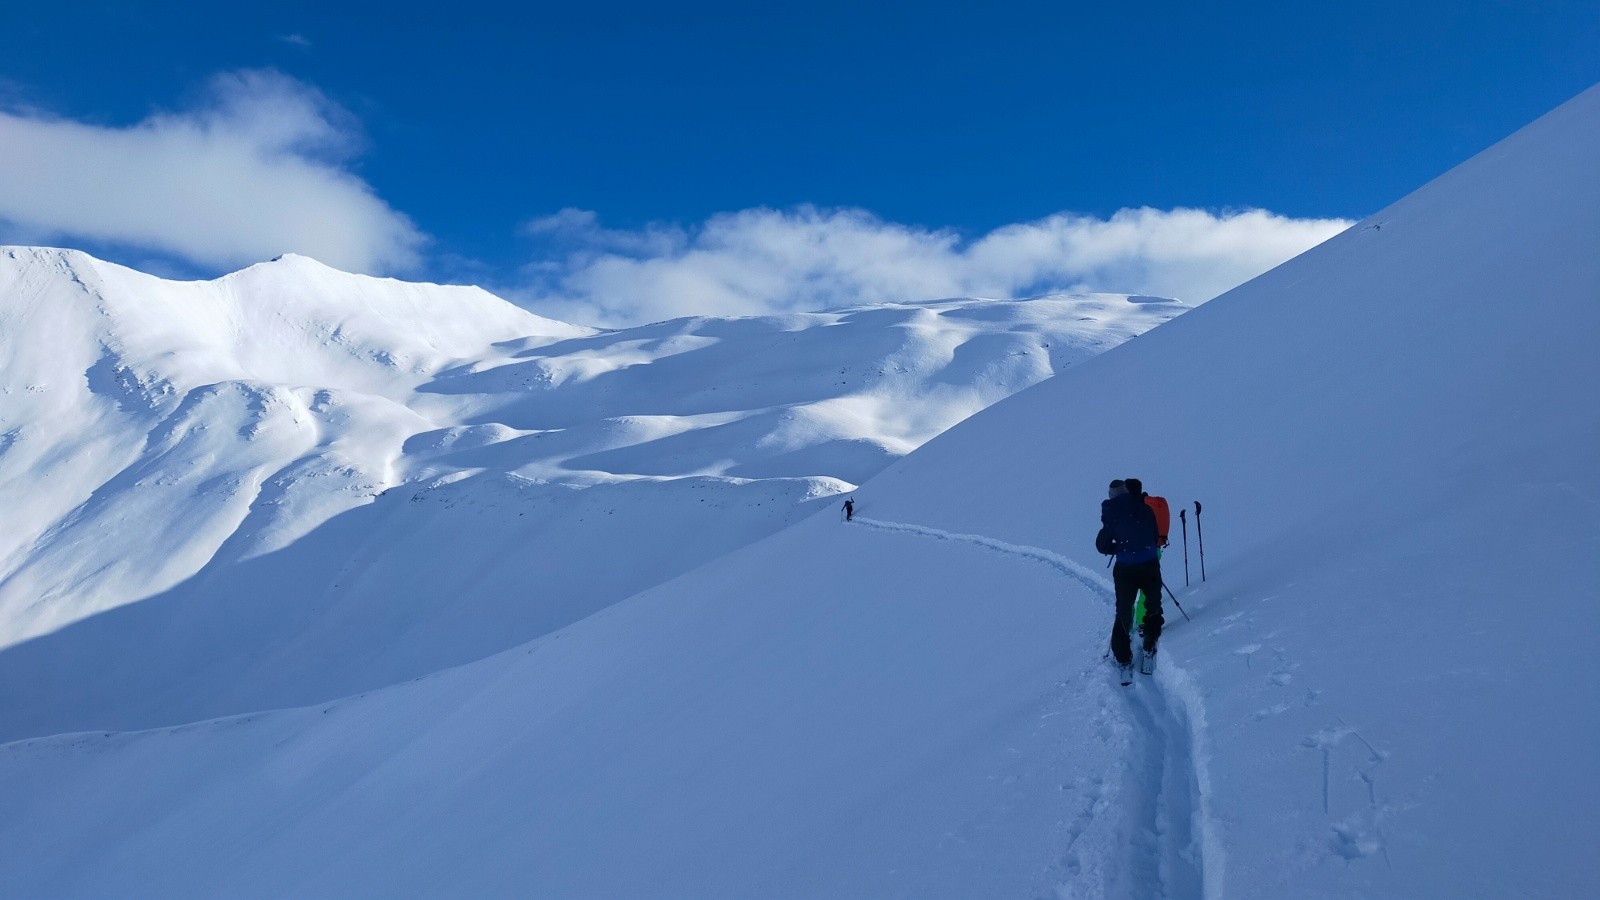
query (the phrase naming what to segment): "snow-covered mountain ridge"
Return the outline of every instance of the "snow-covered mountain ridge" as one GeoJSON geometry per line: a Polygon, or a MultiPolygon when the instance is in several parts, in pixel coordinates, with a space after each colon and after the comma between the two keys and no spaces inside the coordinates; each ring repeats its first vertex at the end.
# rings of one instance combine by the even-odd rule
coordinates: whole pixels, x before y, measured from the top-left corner
{"type": "Polygon", "coordinates": [[[977,409],[1177,314],[1179,304],[1110,294],[1017,301],[947,300],[776,317],[678,320],[607,332],[540,318],[480,290],[353,276],[292,255],[209,282],[172,283],[61,249],[0,248],[0,436],[0,490],[9,523],[0,540],[0,646],[50,634],[7,655],[0,739],[86,728],[137,728],[326,700],[471,661],[534,638],[781,528],[977,409]]]}
{"type": "Polygon", "coordinates": [[[864,522],[817,515],[527,644],[472,664],[344,700],[136,733],[61,735],[0,745],[8,890],[23,895],[905,896],[1576,897],[1600,892],[1593,749],[1600,732],[1592,644],[1600,632],[1588,593],[1600,544],[1600,412],[1591,395],[1600,378],[1600,175],[1600,88],[1595,88],[1330,242],[1183,317],[974,415],[891,466],[858,492],[864,522]],[[1193,621],[1171,611],[1156,676],[1124,690],[1101,661],[1110,614],[1104,570],[1091,544],[1106,480],[1132,474],[1179,505],[1204,500],[1208,581],[1180,588],[1180,547],[1163,564],[1193,621]]]}

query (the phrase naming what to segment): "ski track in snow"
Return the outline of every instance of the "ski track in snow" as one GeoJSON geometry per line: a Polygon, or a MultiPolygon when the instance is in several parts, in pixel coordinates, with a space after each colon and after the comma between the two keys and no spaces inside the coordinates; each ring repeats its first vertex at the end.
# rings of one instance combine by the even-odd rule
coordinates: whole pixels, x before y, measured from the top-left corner
{"type": "Polygon", "coordinates": [[[1094,571],[1051,551],[1036,547],[1012,544],[980,535],[954,533],[918,525],[880,521],[856,516],[851,524],[860,524],[880,530],[914,534],[931,538],[969,543],[1010,555],[1019,556],[1047,564],[1065,575],[1097,592],[1107,603],[1115,603],[1112,584],[1094,571]]]}
{"type": "MultiPolygon", "coordinates": [[[[1206,774],[1203,735],[1204,716],[1197,692],[1188,674],[1164,655],[1149,683],[1155,687],[1153,691],[1121,689],[1132,725],[1127,765],[1121,779],[1127,823],[1122,830],[1126,857],[1110,874],[1107,892],[1140,897],[1221,897],[1221,850],[1209,824],[1209,781],[1206,774]]],[[[1094,592],[1106,605],[1114,605],[1114,589],[1110,581],[1095,571],[1044,548],[1009,543],[981,535],[956,533],[919,525],[856,517],[851,522],[883,531],[965,543],[1044,564],[1094,592]]],[[[1064,864],[1070,874],[1077,874],[1076,852],[1071,845],[1088,825],[1081,816],[1072,826],[1064,864]]],[[[1102,800],[1103,783],[1096,783],[1088,807],[1093,810],[1102,800]]],[[[1108,690],[1100,711],[1102,718],[1115,703],[1108,690]]]]}

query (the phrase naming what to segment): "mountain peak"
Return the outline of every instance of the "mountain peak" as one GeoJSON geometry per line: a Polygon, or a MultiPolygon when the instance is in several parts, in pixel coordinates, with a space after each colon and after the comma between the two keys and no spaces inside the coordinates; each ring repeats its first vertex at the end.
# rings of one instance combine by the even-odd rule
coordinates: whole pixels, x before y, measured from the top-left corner
{"type": "Polygon", "coordinates": [[[272,258],[268,263],[282,263],[290,265],[297,265],[310,264],[319,267],[332,269],[333,267],[327,265],[312,257],[301,254],[291,252],[282,254],[272,258]]]}

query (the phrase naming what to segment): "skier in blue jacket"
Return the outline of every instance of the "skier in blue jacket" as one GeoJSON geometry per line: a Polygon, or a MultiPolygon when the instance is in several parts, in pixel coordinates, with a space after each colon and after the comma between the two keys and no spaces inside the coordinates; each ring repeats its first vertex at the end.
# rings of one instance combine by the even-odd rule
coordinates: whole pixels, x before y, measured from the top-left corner
{"type": "Polygon", "coordinates": [[[1143,646],[1147,658],[1154,657],[1164,621],[1161,605],[1162,585],[1159,556],[1160,536],[1155,514],[1146,502],[1141,482],[1137,479],[1111,481],[1108,499],[1102,502],[1102,527],[1096,539],[1097,551],[1115,557],[1113,574],[1116,602],[1115,618],[1110,642],[1112,654],[1125,676],[1133,664],[1130,634],[1135,599],[1142,590],[1146,599],[1143,646]]]}

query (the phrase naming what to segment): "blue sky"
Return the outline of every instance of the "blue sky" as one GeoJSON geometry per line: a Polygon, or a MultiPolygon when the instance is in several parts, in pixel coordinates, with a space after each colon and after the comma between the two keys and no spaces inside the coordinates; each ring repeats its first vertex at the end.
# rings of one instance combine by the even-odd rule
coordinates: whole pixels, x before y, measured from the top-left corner
{"type": "MultiPolygon", "coordinates": [[[[694,257],[717,232],[719,253],[760,225],[800,234],[885,232],[961,254],[997,230],[1075,213],[1081,226],[1133,209],[1273,212],[1284,223],[1360,219],[1600,80],[1600,2],[1434,4],[1349,0],[1337,3],[912,3],[452,4],[360,3],[11,5],[0,39],[0,106],[14,129],[0,132],[0,165],[38,175],[0,198],[0,238],[76,245],[116,260],[181,274],[215,275],[281,245],[355,268],[560,295],[580,306],[630,282],[590,278],[595,261],[694,257]],[[232,194],[227,177],[192,183],[181,174],[218,168],[202,161],[222,143],[232,148],[239,199],[225,211],[186,211],[172,196],[232,194]],[[120,207],[97,210],[85,186],[123,166],[161,198],[128,196],[120,207]],[[188,134],[194,145],[141,169],[166,127],[188,134]],[[150,138],[144,151],[111,140],[134,129],[150,138]],[[186,218],[213,235],[175,235],[186,218]],[[105,137],[103,155],[75,153],[105,137]],[[234,245],[221,246],[216,231],[238,233],[234,245]],[[276,210],[276,201],[324,197],[276,210]]],[[[1107,286],[1047,271],[1040,278],[972,279],[927,287],[1107,286]]]]}

